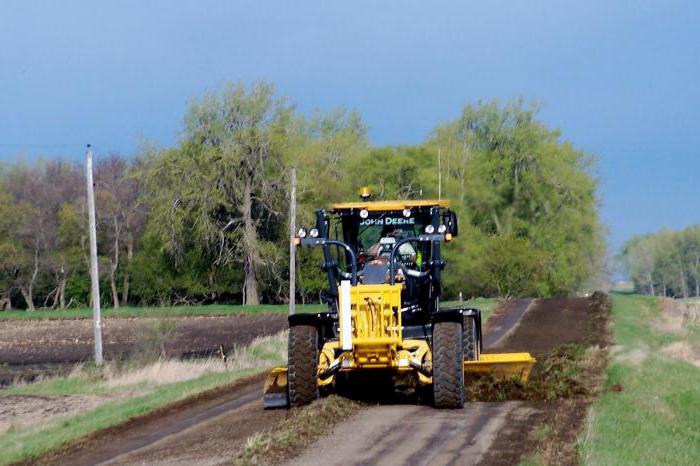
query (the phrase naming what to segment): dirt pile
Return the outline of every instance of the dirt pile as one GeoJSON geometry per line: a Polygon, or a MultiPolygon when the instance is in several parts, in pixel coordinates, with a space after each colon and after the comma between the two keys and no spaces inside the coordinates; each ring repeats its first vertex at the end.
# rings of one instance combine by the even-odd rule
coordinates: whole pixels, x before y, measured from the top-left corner
{"type": "Polygon", "coordinates": [[[601,388],[609,356],[608,348],[612,341],[610,322],[612,302],[608,294],[597,292],[589,298],[539,300],[525,315],[516,330],[496,346],[499,351],[531,351],[539,360],[526,385],[513,380],[499,381],[488,379],[472,380],[468,390],[471,400],[496,401],[523,400],[533,411],[526,428],[514,419],[506,422],[520,425],[519,429],[504,429],[493,444],[501,446],[497,451],[490,452],[481,464],[498,465],[518,463],[524,455],[535,454],[542,464],[578,464],[575,441],[584,424],[588,408],[601,388]]]}
{"type": "Polygon", "coordinates": [[[284,460],[297,455],[316,438],[332,429],[333,425],[361,409],[363,404],[332,395],[304,408],[291,411],[283,421],[273,428],[254,435],[247,440],[246,444],[233,458],[232,465],[259,465],[278,464],[284,460]]]}

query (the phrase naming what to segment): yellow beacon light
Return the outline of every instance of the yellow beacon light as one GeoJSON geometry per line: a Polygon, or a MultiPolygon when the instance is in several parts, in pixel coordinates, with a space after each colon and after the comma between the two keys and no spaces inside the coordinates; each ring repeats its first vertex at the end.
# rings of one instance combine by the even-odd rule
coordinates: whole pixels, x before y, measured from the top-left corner
{"type": "Polygon", "coordinates": [[[357,192],[357,193],[361,198],[361,199],[366,201],[367,200],[372,196],[372,192],[370,188],[367,186],[362,186],[364,187],[359,188],[357,192]]]}

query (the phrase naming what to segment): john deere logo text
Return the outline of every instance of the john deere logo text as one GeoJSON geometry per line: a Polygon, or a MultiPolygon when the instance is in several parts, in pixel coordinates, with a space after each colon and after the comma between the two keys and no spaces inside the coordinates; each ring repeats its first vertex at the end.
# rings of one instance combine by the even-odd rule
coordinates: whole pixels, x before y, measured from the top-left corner
{"type": "Polygon", "coordinates": [[[396,218],[386,217],[384,218],[379,218],[373,219],[371,218],[365,219],[360,222],[360,226],[366,226],[377,225],[381,226],[386,225],[398,225],[396,226],[405,225],[415,225],[415,218],[408,218],[398,217],[396,218]]]}

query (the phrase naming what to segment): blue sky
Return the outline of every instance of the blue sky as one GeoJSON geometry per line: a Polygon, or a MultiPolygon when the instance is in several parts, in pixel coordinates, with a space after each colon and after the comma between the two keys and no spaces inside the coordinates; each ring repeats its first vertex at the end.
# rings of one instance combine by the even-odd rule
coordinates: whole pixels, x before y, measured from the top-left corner
{"type": "Polygon", "coordinates": [[[689,1],[447,1],[352,1],[347,2],[183,1],[56,2],[4,1],[0,10],[0,161],[55,157],[79,159],[86,142],[92,142],[98,154],[117,151],[130,156],[144,140],[166,147],[177,140],[187,101],[228,81],[271,80],[305,112],[342,106],[359,110],[369,126],[371,139],[376,145],[421,143],[436,124],[457,116],[464,103],[521,96],[543,104],[542,118],[578,147],[598,155],[603,220],[609,225],[613,249],[634,234],[700,223],[700,190],[696,187],[700,169],[700,3],[689,1]]]}

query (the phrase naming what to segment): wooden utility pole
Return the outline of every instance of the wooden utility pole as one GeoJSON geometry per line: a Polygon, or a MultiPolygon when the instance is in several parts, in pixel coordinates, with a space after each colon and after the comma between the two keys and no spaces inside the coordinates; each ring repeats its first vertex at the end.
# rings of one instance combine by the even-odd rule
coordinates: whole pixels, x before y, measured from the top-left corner
{"type": "Polygon", "coordinates": [[[438,199],[441,200],[441,187],[442,183],[441,164],[441,148],[438,148],[438,199]]]}
{"type": "Polygon", "coordinates": [[[94,338],[95,362],[99,367],[103,363],[102,340],[102,331],[99,284],[96,237],[96,230],[95,207],[93,175],[93,158],[91,146],[87,144],[86,165],[87,196],[89,223],[90,272],[91,282],[91,298],[93,311],[94,329],[94,338]]]}
{"type": "Polygon", "coordinates": [[[295,314],[295,293],[296,289],[295,276],[295,259],[296,245],[294,241],[296,234],[296,187],[297,183],[296,176],[296,168],[292,166],[291,173],[290,204],[290,216],[289,220],[290,230],[290,239],[289,254],[290,258],[289,263],[289,314],[295,314]]]}

